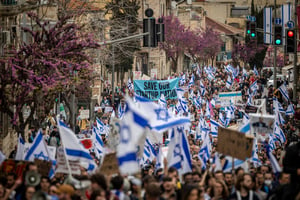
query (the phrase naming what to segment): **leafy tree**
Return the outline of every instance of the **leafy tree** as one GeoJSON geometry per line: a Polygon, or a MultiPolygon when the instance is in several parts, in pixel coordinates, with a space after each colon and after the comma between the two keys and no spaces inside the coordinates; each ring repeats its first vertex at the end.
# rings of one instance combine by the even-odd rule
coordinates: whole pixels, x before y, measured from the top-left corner
{"type": "Polygon", "coordinates": [[[31,123],[34,119],[34,115],[41,105],[44,113],[48,113],[58,92],[65,91],[71,91],[73,84],[83,85],[85,83],[89,83],[92,74],[91,61],[85,50],[93,48],[98,48],[98,44],[93,39],[92,34],[86,34],[81,32],[81,27],[69,22],[72,16],[65,16],[59,19],[54,26],[50,26],[48,21],[41,21],[35,13],[29,13],[28,16],[36,25],[30,28],[21,28],[33,38],[33,43],[22,43],[18,49],[11,50],[12,57],[5,61],[1,61],[0,88],[0,96],[1,106],[0,111],[8,114],[16,131],[23,134],[26,125],[31,123]],[[22,110],[25,106],[29,106],[31,111],[29,117],[24,120],[22,110]],[[78,76],[73,76],[75,71],[78,76]]]}

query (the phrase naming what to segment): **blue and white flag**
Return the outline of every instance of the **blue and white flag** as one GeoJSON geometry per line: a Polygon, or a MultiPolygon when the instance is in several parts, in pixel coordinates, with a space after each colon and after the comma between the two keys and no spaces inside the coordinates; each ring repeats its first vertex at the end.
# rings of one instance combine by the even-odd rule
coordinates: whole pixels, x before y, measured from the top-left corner
{"type": "Polygon", "coordinates": [[[159,145],[158,154],[157,152],[156,160],[155,169],[159,169],[164,167],[163,164],[163,156],[162,149],[162,145],[159,145]]]}
{"type": "Polygon", "coordinates": [[[244,77],[247,77],[248,75],[248,74],[245,68],[243,66],[243,68],[242,72],[244,77]]]}
{"type": "Polygon", "coordinates": [[[293,104],[289,104],[289,106],[287,108],[286,113],[285,111],[286,115],[294,115],[295,113],[294,109],[293,104]]]}
{"type": "Polygon", "coordinates": [[[281,112],[285,113],[285,110],[284,110],[282,105],[281,104],[278,100],[277,98],[273,97],[273,110],[276,112],[281,112]]]}
{"type": "Polygon", "coordinates": [[[210,135],[206,133],[203,139],[203,144],[202,142],[201,148],[198,154],[198,156],[202,163],[202,169],[206,169],[206,164],[210,157],[211,153],[211,149],[212,149],[210,140],[209,136],[210,135]]]}
{"type": "Polygon", "coordinates": [[[98,159],[100,159],[105,154],[105,150],[103,141],[101,137],[101,133],[100,133],[98,128],[94,127],[93,126],[92,132],[93,146],[94,144],[95,154],[98,159]]]}
{"type": "Polygon", "coordinates": [[[200,88],[201,94],[200,92],[201,96],[204,96],[206,90],[204,84],[203,85],[202,81],[200,81],[200,88]]]}
{"type": "Polygon", "coordinates": [[[131,79],[129,78],[127,82],[128,91],[129,89],[130,91],[133,90],[133,85],[131,79]]]}
{"type": "Polygon", "coordinates": [[[248,114],[244,112],[243,113],[243,122],[242,120],[243,124],[247,123],[250,119],[248,114]]]}
{"type": "Polygon", "coordinates": [[[253,101],[252,100],[253,97],[250,93],[247,100],[247,105],[251,105],[249,106],[253,105],[253,101]]]}
{"type": "Polygon", "coordinates": [[[158,101],[159,105],[164,108],[168,107],[167,106],[167,102],[165,98],[164,94],[161,94],[161,96],[159,100],[158,101]]]}
{"type": "Polygon", "coordinates": [[[285,122],[285,121],[280,112],[275,112],[275,123],[282,124],[286,123],[285,122]]]}
{"type": "Polygon", "coordinates": [[[281,172],[282,172],[282,170],[278,162],[275,157],[272,153],[272,149],[268,146],[267,147],[267,156],[270,162],[274,173],[277,174],[281,172]]]}
{"type": "Polygon", "coordinates": [[[257,80],[255,81],[250,85],[250,90],[251,88],[252,93],[256,91],[257,90],[258,90],[257,80]]]}
{"type": "Polygon", "coordinates": [[[122,119],[126,109],[126,104],[122,105],[121,102],[118,107],[118,118],[121,119],[122,119]]]}
{"type": "Polygon", "coordinates": [[[240,127],[239,131],[246,134],[250,133],[250,121],[248,121],[248,122],[244,124],[240,127]]]}
{"type": "Polygon", "coordinates": [[[96,118],[96,120],[97,128],[98,128],[100,132],[98,132],[102,135],[106,134],[104,135],[106,135],[107,133],[107,129],[105,125],[100,119],[96,118]]]}
{"type": "Polygon", "coordinates": [[[148,113],[142,113],[141,109],[138,109],[132,100],[127,96],[126,98],[127,108],[124,115],[124,118],[121,122],[120,133],[120,142],[117,148],[117,157],[120,171],[122,175],[129,174],[134,174],[140,171],[139,165],[137,159],[137,147],[140,140],[145,134],[145,128],[149,126],[149,121],[144,115],[148,113]]]}
{"type": "Polygon", "coordinates": [[[191,172],[192,170],[192,164],[190,152],[189,144],[186,136],[184,132],[184,128],[182,127],[177,127],[173,129],[171,136],[171,140],[169,144],[168,157],[168,167],[174,166],[178,170],[180,174],[183,174],[187,172],[191,172]]]}
{"type": "Polygon", "coordinates": [[[276,139],[275,135],[271,134],[269,134],[269,138],[268,145],[269,145],[271,150],[275,150],[276,149],[275,140],[276,139]]]}
{"type": "Polygon", "coordinates": [[[226,122],[222,113],[223,112],[219,112],[219,121],[220,121],[222,125],[226,127],[226,122]]]}
{"type": "Polygon", "coordinates": [[[15,158],[15,160],[23,160],[24,158],[24,154],[25,142],[22,137],[21,134],[19,134],[18,139],[17,148],[17,152],[15,158]]]}
{"type": "Polygon", "coordinates": [[[228,77],[226,82],[226,86],[229,90],[230,89],[232,85],[232,81],[230,76],[228,74],[228,77]]]}
{"type": "Polygon", "coordinates": [[[259,76],[259,73],[257,69],[256,70],[256,66],[254,66],[254,74],[257,76],[259,76]]]}
{"type": "Polygon", "coordinates": [[[181,86],[184,85],[186,80],[185,79],[185,72],[180,78],[179,83],[181,86]]]}
{"type": "Polygon", "coordinates": [[[285,100],[288,102],[290,101],[288,92],[286,87],[284,83],[278,88],[285,100]]]}
{"type": "Polygon", "coordinates": [[[189,82],[188,87],[190,87],[194,85],[194,75],[193,73],[189,82]]]}
{"type": "MultiPolygon", "coordinates": [[[[213,161],[212,164],[215,165],[214,172],[221,170],[222,170],[222,167],[220,157],[218,152],[215,152],[213,157],[213,161]]],[[[212,166],[211,164],[211,168],[212,170],[212,166]]]]}
{"type": "Polygon", "coordinates": [[[209,101],[206,102],[206,107],[205,116],[209,118],[211,117],[210,112],[209,101]]]}
{"type": "Polygon", "coordinates": [[[225,159],[226,159],[224,164],[223,167],[223,171],[224,173],[229,172],[233,171],[232,170],[232,164],[233,166],[232,160],[234,161],[234,169],[236,169],[240,167],[243,167],[244,166],[246,162],[242,160],[236,159],[237,158],[231,159],[233,158],[229,156],[226,156],[225,159]]]}
{"type": "Polygon", "coordinates": [[[31,146],[29,150],[25,156],[24,160],[29,161],[34,161],[34,159],[36,159],[50,161],[50,158],[49,153],[47,147],[47,146],[45,143],[41,129],[40,129],[31,146]]]}
{"type": "Polygon", "coordinates": [[[63,145],[66,155],[66,159],[74,161],[79,161],[82,165],[87,166],[87,171],[92,172],[96,169],[96,165],[97,166],[92,157],[87,149],[85,149],[81,142],[78,139],[75,134],[63,121],[59,120],[58,121],[58,125],[61,141],[63,145]]]}
{"type": "Polygon", "coordinates": [[[258,139],[254,138],[253,143],[252,156],[250,160],[250,162],[252,162],[254,166],[254,167],[258,167],[262,165],[262,164],[259,158],[258,157],[258,153],[257,155],[258,149],[257,140],[258,139]]]}
{"type": "Polygon", "coordinates": [[[286,142],[286,139],[285,135],[280,127],[276,122],[274,125],[274,133],[276,138],[283,144],[286,142]]]}
{"type": "MultiPolygon", "coordinates": [[[[147,118],[149,125],[150,129],[159,132],[163,132],[170,128],[177,126],[186,124],[190,124],[190,118],[188,117],[179,117],[175,118],[166,108],[162,108],[158,105],[157,104],[142,97],[136,95],[136,99],[139,103],[143,111],[143,115],[146,120],[147,118]]],[[[183,104],[183,102],[179,100],[180,103],[183,104]]],[[[186,109],[184,105],[182,109],[186,109]]],[[[185,110],[186,112],[189,110],[185,110]]]]}
{"type": "Polygon", "coordinates": [[[210,122],[211,133],[213,137],[217,137],[218,135],[218,127],[221,125],[219,123],[211,119],[210,122]]]}
{"type": "Polygon", "coordinates": [[[144,150],[143,157],[146,162],[148,160],[152,162],[155,157],[156,159],[157,154],[156,150],[155,150],[153,145],[149,139],[147,138],[146,138],[144,146],[144,150]]]}

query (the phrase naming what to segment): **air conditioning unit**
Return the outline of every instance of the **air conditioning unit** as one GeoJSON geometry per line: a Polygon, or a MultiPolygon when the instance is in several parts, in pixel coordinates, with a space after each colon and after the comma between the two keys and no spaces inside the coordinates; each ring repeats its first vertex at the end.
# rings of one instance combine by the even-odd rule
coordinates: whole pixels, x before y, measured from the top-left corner
{"type": "Polygon", "coordinates": [[[2,44],[10,44],[11,43],[10,38],[10,32],[8,31],[2,31],[0,37],[2,38],[0,40],[2,44]]]}

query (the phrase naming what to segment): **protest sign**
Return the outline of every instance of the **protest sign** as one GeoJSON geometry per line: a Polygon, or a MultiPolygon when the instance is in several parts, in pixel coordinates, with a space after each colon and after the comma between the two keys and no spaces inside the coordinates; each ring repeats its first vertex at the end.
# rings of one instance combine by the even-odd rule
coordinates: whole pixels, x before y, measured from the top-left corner
{"type": "Polygon", "coordinates": [[[176,89],[178,86],[179,79],[177,77],[176,79],[166,80],[150,80],[146,81],[142,80],[135,80],[134,83],[134,90],[137,95],[147,98],[151,100],[158,100],[161,96],[161,94],[164,94],[165,98],[168,99],[175,99],[177,98],[177,94],[176,89]]]}
{"type": "Polygon", "coordinates": [[[83,139],[80,139],[81,144],[85,147],[84,148],[89,150],[90,149],[93,147],[93,142],[91,138],[87,138],[83,139]]]}
{"type": "Polygon", "coordinates": [[[133,71],[133,80],[140,80],[142,76],[142,72],[140,71],[133,71]]]}
{"type": "Polygon", "coordinates": [[[39,175],[40,173],[43,176],[49,176],[50,168],[51,170],[52,165],[51,161],[47,161],[43,160],[35,159],[34,162],[38,168],[39,175]]]}
{"type": "MultiPolygon", "coordinates": [[[[57,167],[55,172],[58,173],[62,173],[69,174],[68,168],[66,162],[66,160],[63,148],[62,147],[58,147],[57,150],[57,167]]],[[[80,175],[81,173],[80,168],[79,161],[75,161],[69,160],[69,164],[72,172],[72,174],[80,175]]]]}
{"type": "Polygon", "coordinates": [[[217,151],[220,153],[237,158],[241,160],[246,160],[246,159],[251,157],[253,144],[253,138],[246,136],[246,135],[235,130],[228,129],[220,127],[218,129],[218,140],[217,151]]]}
{"type": "Polygon", "coordinates": [[[109,149],[113,150],[114,151],[118,150],[117,149],[117,147],[119,143],[120,124],[120,119],[115,118],[111,118],[111,123],[110,121],[111,129],[110,134],[108,134],[108,136],[107,140],[109,149]]]}
{"type": "Polygon", "coordinates": [[[105,154],[104,159],[99,171],[101,173],[110,176],[108,175],[118,174],[119,172],[119,168],[118,161],[116,155],[115,151],[114,153],[105,154]]]}
{"type": "Polygon", "coordinates": [[[150,80],[152,78],[148,76],[144,74],[143,74],[141,78],[141,80],[150,80]]]}
{"type": "Polygon", "coordinates": [[[113,111],[113,107],[108,107],[110,106],[106,107],[105,108],[104,112],[107,113],[112,112],[113,111]]]}
{"type": "Polygon", "coordinates": [[[88,119],[89,117],[89,110],[88,109],[86,110],[80,110],[80,119],[88,119]]]}
{"type": "Polygon", "coordinates": [[[275,117],[274,115],[264,115],[255,113],[249,113],[251,129],[251,134],[252,134],[258,139],[264,139],[268,137],[270,133],[273,133],[273,128],[275,117]]]}
{"type": "Polygon", "coordinates": [[[157,77],[157,70],[158,72],[157,68],[153,68],[152,70],[151,68],[151,77],[152,79],[156,79],[157,77]]]}
{"type": "Polygon", "coordinates": [[[219,93],[219,99],[217,99],[221,102],[221,106],[223,107],[230,106],[230,103],[234,103],[233,104],[237,103],[242,102],[242,95],[241,91],[238,91],[234,92],[229,92],[219,93]]]}
{"type": "Polygon", "coordinates": [[[54,146],[49,146],[47,145],[48,152],[49,154],[50,160],[55,160],[56,151],[56,147],[54,146]]]}

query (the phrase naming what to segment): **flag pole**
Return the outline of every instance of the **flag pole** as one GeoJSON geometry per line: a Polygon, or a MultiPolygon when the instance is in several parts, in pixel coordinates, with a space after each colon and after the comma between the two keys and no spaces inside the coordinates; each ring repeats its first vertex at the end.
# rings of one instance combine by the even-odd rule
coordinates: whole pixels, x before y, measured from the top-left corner
{"type": "MultiPolygon", "coordinates": [[[[67,159],[67,155],[66,150],[63,144],[62,139],[61,141],[61,145],[63,149],[65,157],[66,163],[68,169],[69,177],[72,177],[72,174],[71,169],[69,164],[69,160],[67,159]]],[[[63,138],[61,136],[61,132],[59,123],[59,119],[57,116],[57,121],[59,133],[61,138],[63,138]]]]}

